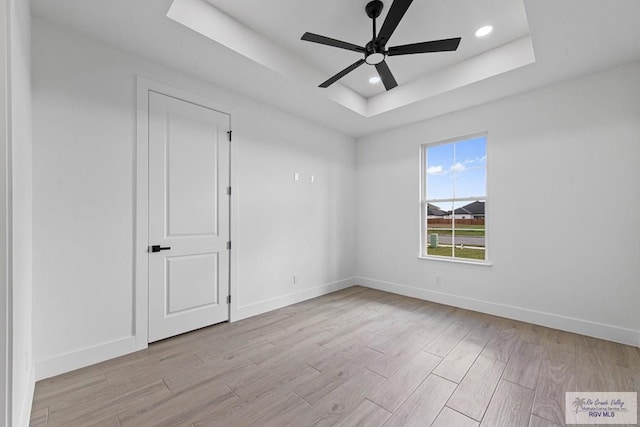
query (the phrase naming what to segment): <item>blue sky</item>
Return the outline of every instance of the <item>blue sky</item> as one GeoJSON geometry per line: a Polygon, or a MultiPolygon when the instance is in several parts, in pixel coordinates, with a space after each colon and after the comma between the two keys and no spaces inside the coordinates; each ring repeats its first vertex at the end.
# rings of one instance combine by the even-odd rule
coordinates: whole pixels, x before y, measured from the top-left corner
{"type": "MultiPolygon", "coordinates": [[[[427,148],[427,171],[426,175],[427,185],[427,199],[444,199],[466,197],[475,197],[482,198],[486,191],[486,136],[481,136],[446,144],[431,146],[427,148]]],[[[438,204],[442,209],[451,209],[443,204],[438,204]]],[[[469,203],[456,203],[456,207],[469,203]]]]}

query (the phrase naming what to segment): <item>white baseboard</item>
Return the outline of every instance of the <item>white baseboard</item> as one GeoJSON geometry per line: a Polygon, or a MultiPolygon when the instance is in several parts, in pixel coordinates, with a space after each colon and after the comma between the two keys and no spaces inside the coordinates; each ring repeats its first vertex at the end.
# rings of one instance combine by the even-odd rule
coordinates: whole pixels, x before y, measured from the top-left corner
{"type": "Polygon", "coordinates": [[[29,373],[28,380],[27,388],[22,407],[20,411],[20,417],[18,423],[19,426],[24,427],[28,427],[30,424],[30,420],[33,400],[36,380],[35,377],[35,366],[32,366],[29,373]]]}
{"type": "Polygon", "coordinates": [[[276,297],[235,308],[231,313],[231,321],[237,321],[290,305],[333,292],[353,286],[355,283],[355,278],[348,278],[339,281],[317,286],[292,293],[276,297]]]}
{"type": "Polygon", "coordinates": [[[114,358],[140,350],[136,345],[136,340],[134,336],[130,336],[109,342],[99,344],[56,356],[48,359],[42,360],[36,362],[36,380],[44,379],[114,358]]]}
{"type": "Polygon", "coordinates": [[[356,277],[355,282],[358,285],[411,297],[448,305],[534,324],[598,338],[629,345],[640,347],[640,331],[556,314],[544,312],[451,294],[368,278],[356,277]]]}

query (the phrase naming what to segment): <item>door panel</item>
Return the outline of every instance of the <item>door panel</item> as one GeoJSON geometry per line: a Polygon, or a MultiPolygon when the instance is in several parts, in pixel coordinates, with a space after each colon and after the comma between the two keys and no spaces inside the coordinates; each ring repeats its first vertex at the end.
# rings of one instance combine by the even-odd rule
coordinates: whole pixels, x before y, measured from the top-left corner
{"type": "MultiPolygon", "coordinates": [[[[167,205],[168,235],[173,237],[188,235],[218,235],[218,183],[217,170],[210,165],[218,158],[218,141],[210,138],[217,132],[216,123],[208,123],[206,113],[200,122],[176,113],[167,115],[166,145],[168,162],[166,178],[168,182],[167,205]]],[[[186,106],[190,114],[202,115],[197,106],[186,106]]]]}
{"type": "Polygon", "coordinates": [[[227,245],[229,238],[229,205],[226,191],[229,181],[229,116],[201,106],[149,91],[149,244],[171,249],[149,253],[149,343],[205,326],[228,320],[229,256],[227,245]]]}
{"type": "Polygon", "coordinates": [[[167,256],[166,261],[167,271],[165,275],[166,281],[165,296],[168,304],[167,315],[175,314],[186,310],[204,307],[218,304],[218,296],[216,291],[219,285],[219,254],[215,253],[203,254],[174,257],[167,256]]]}

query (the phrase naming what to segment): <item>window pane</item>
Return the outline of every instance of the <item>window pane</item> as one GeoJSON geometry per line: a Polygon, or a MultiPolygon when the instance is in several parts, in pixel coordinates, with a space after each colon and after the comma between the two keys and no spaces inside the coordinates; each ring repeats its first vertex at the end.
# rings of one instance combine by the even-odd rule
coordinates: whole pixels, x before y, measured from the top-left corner
{"type": "Polygon", "coordinates": [[[465,140],[455,143],[455,158],[456,164],[459,163],[463,165],[467,168],[482,167],[486,166],[486,136],[483,136],[465,140]]]}
{"type": "Polygon", "coordinates": [[[450,216],[451,211],[453,206],[451,202],[446,203],[434,204],[427,204],[427,209],[425,245],[427,255],[446,256],[451,257],[453,253],[451,244],[453,231],[453,222],[450,216]]]}
{"type": "Polygon", "coordinates": [[[455,198],[476,197],[485,197],[486,185],[486,170],[483,168],[476,168],[472,169],[467,169],[456,171],[454,175],[455,185],[455,198]]]}
{"type": "Polygon", "coordinates": [[[455,162],[453,168],[454,174],[455,194],[455,198],[470,197],[484,197],[486,189],[486,137],[482,136],[458,142],[455,145],[455,162]]]}
{"type": "Polygon", "coordinates": [[[485,210],[486,202],[482,200],[471,202],[458,202],[454,203],[454,228],[453,232],[454,246],[454,257],[468,259],[485,260],[485,249],[486,245],[485,230],[485,210]]]}
{"type": "Polygon", "coordinates": [[[426,171],[427,191],[427,197],[430,199],[451,199],[454,195],[453,176],[452,172],[454,163],[454,144],[445,144],[428,147],[427,152],[427,167],[426,171]]]}

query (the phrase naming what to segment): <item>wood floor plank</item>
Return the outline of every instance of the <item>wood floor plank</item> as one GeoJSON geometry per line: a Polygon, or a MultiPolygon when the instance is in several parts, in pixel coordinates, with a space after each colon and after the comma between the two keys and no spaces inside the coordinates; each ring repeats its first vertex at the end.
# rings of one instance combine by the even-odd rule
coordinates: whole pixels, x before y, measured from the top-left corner
{"type": "Polygon", "coordinates": [[[190,369],[203,364],[201,360],[193,354],[188,353],[186,354],[173,354],[164,358],[156,360],[140,360],[133,364],[107,372],[107,379],[110,384],[116,385],[122,387],[137,388],[143,385],[163,378],[168,375],[173,374],[181,370],[190,369]]]}
{"type": "Polygon", "coordinates": [[[261,352],[255,352],[250,356],[250,360],[263,368],[280,366],[278,365],[294,364],[300,361],[304,361],[308,360],[313,356],[323,353],[325,349],[318,344],[307,342],[303,342],[299,345],[290,347],[284,346],[276,346],[261,352]]]}
{"type": "Polygon", "coordinates": [[[171,394],[168,389],[162,381],[158,381],[108,399],[95,399],[92,395],[91,404],[79,404],[73,407],[73,410],[60,410],[54,407],[50,407],[48,425],[71,426],[81,426],[86,425],[88,420],[101,420],[109,417],[119,411],[127,411],[137,407],[139,405],[146,405],[152,402],[159,401],[165,398],[171,394]]]}
{"type": "Polygon", "coordinates": [[[451,323],[444,332],[437,337],[427,345],[424,348],[424,350],[440,357],[445,357],[462,339],[466,334],[470,332],[470,328],[464,324],[458,323],[451,323]]]}
{"type": "Polygon", "coordinates": [[[544,348],[538,345],[523,341],[521,341],[516,349],[511,356],[503,374],[504,379],[531,389],[535,388],[544,352],[544,348]]]}
{"type": "Polygon", "coordinates": [[[83,427],[119,427],[121,426],[116,416],[109,416],[102,419],[98,419],[84,420],[80,423],[75,425],[79,426],[78,427],[82,426],[83,427]]]}
{"type": "Polygon", "coordinates": [[[276,389],[288,392],[294,390],[302,384],[321,375],[317,370],[301,362],[295,365],[280,366],[260,371],[257,375],[247,377],[242,381],[235,381],[235,379],[228,384],[237,395],[241,397],[247,397],[261,395],[276,389]]]}
{"type": "Polygon", "coordinates": [[[561,425],[547,420],[543,418],[541,418],[533,414],[532,413],[529,423],[529,427],[561,427],[561,425]]]}
{"type": "Polygon", "coordinates": [[[46,407],[36,410],[32,410],[31,415],[30,422],[30,426],[34,427],[39,426],[43,426],[47,424],[48,420],[48,407],[46,407]]]}
{"type": "Polygon", "coordinates": [[[391,376],[399,369],[416,355],[430,340],[427,338],[414,334],[410,331],[399,336],[389,347],[384,350],[384,354],[378,357],[366,366],[369,368],[387,378],[391,376]]]}
{"type": "Polygon", "coordinates": [[[437,356],[421,351],[405,364],[402,368],[397,371],[378,388],[373,390],[368,396],[371,401],[391,412],[396,411],[406,399],[424,380],[441,361],[442,359],[437,356]]]}
{"type": "Polygon", "coordinates": [[[400,407],[392,416],[384,427],[406,427],[431,425],[437,417],[443,408],[456,387],[456,384],[450,381],[432,374],[427,377],[422,383],[400,407]]]}
{"type": "Polygon", "coordinates": [[[242,412],[237,421],[233,423],[233,426],[249,426],[280,427],[292,419],[294,420],[309,409],[309,404],[294,393],[285,393],[278,391],[273,393],[267,401],[247,406],[242,412]]]}
{"type": "Polygon", "coordinates": [[[338,427],[379,427],[383,426],[392,414],[388,411],[375,404],[370,401],[365,399],[348,417],[336,425],[338,427]]]}
{"type": "Polygon", "coordinates": [[[481,424],[482,427],[499,427],[503,426],[516,427],[527,427],[529,423],[531,410],[534,398],[534,391],[525,387],[512,383],[508,381],[502,380],[498,386],[484,417],[481,424]]]}
{"type": "Polygon", "coordinates": [[[449,400],[447,406],[465,415],[478,421],[481,421],[500,379],[506,365],[506,363],[499,360],[480,354],[465,377],[462,381],[449,400]]]}
{"type": "MultiPolygon", "coordinates": [[[[332,334],[325,326],[328,320],[325,316],[316,316],[297,325],[293,325],[289,327],[270,334],[264,338],[276,347],[281,348],[290,348],[296,346],[298,347],[305,344],[319,344],[329,338],[332,334]]],[[[298,320],[292,316],[293,321],[298,320]]]]}
{"type": "Polygon", "coordinates": [[[484,344],[474,340],[465,338],[457,344],[434,370],[435,374],[459,384],[467,372],[483,349],[484,344]]]}
{"type": "Polygon", "coordinates": [[[473,340],[486,345],[493,336],[499,329],[496,325],[489,320],[483,320],[478,324],[474,326],[465,338],[473,340]]]}
{"type": "Polygon", "coordinates": [[[570,366],[574,366],[576,362],[576,356],[577,344],[580,336],[566,332],[548,328],[545,328],[540,344],[545,350],[544,358],[553,361],[563,363],[570,366]]]}
{"type": "Polygon", "coordinates": [[[362,340],[356,338],[352,342],[348,342],[329,350],[323,347],[321,350],[310,356],[306,361],[307,364],[322,372],[332,369],[334,365],[338,360],[355,361],[365,366],[373,362],[378,358],[383,356],[383,354],[369,347],[366,339],[362,340]]]}
{"type": "Polygon", "coordinates": [[[286,424],[287,421],[297,418],[308,409],[309,405],[301,398],[293,393],[276,390],[271,391],[255,398],[245,399],[237,402],[233,405],[208,415],[200,420],[192,424],[197,427],[216,427],[257,426],[257,425],[278,427],[286,424]]]}
{"type": "Polygon", "coordinates": [[[347,343],[351,343],[354,339],[370,341],[375,335],[375,334],[367,330],[367,326],[371,321],[368,319],[363,319],[351,323],[350,327],[338,327],[339,333],[330,333],[327,338],[317,343],[327,349],[331,349],[340,347],[347,343]]]}
{"type": "Polygon", "coordinates": [[[220,344],[216,344],[211,346],[202,346],[195,351],[196,356],[204,362],[215,359],[223,359],[227,360],[236,359],[249,359],[254,356],[270,350],[275,347],[272,343],[268,342],[264,336],[260,336],[259,338],[246,340],[239,338],[233,338],[220,344]]]}
{"type": "Polygon", "coordinates": [[[321,374],[310,378],[293,389],[293,391],[312,405],[316,403],[328,394],[332,392],[350,379],[360,374],[364,367],[359,363],[355,361],[343,360],[336,360],[335,365],[330,368],[325,369],[321,374]]]}
{"type": "Polygon", "coordinates": [[[513,328],[508,328],[499,330],[494,334],[485,347],[482,354],[486,356],[491,357],[507,363],[512,353],[516,348],[519,338],[517,329],[513,328]]]}
{"type": "Polygon", "coordinates": [[[630,346],[611,342],[602,340],[598,340],[598,344],[595,348],[598,355],[601,359],[606,361],[611,364],[639,371],[640,371],[640,352],[637,347],[630,346]]]}
{"type": "MultiPolygon", "coordinates": [[[[589,391],[593,390],[602,391],[611,391],[636,392],[640,390],[640,371],[636,371],[631,369],[616,365],[607,362],[607,358],[599,359],[590,363],[579,363],[576,367],[576,381],[578,391],[589,391]]],[[[589,354],[584,354],[585,358],[589,361],[589,354]]]]}
{"type": "Polygon", "coordinates": [[[291,426],[331,426],[347,418],[351,413],[355,411],[369,393],[374,389],[380,387],[385,380],[385,378],[374,372],[367,369],[363,369],[354,377],[349,380],[314,404],[309,410],[295,420],[291,422],[291,426]]]}
{"type": "Polygon", "coordinates": [[[432,427],[478,427],[480,423],[464,415],[445,406],[431,426],[432,427]]]}
{"type": "Polygon", "coordinates": [[[234,383],[242,380],[248,377],[257,375],[260,370],[260,368],[250,360],[243,359],[237,360],[233,359],[231,360],[221,360],[211,361],[164,377],[164,382],[172,393],[179,393],[187,389],[193,388],[211,382],[234,383]]]}
{"type": "Polygon", "coordinates": [[[222,345],[229,328],[229,324],[216,325],[215,332],[210,328],[204,328],[149,344],[148,348],[142,352],[146,357],[152,360],[157,360],[166,358],[172,356],[183,354],[183,349],[188,348],[193,352],[200,348],[205,346],[222,345]]]}
{"type": "Polygon", "coordinates": [[[441,305],[433,303],[431,313],[427,316],[414,316],[410,321],[425,327],[418,333],[428,338],[434,339],[444,331],[453,322],[451,318],[455,311],[455,307],[441,305]]]}
{"type": "Polygon", "coordinates": [[[577,391],[575,377],[575,366],[570,366],[560,362],[543,359],[541,365],[536,388],[534,401],[532,409],[532,413],[541,418],[549,420],[557,424],[563,425],[565,418],[565,393],[569,391],[577,391]]]}
{"type": "Polygon", "coordinates": [[[176,394],[172,394],[160,400],[151,402],[147,405],[140,405],[118,414],[118,418],[122,427],[152,427],[171,427],[179,425],[188,425],[202,418],[203,413],[212,413],[222,408],[229,406],[238,400],[238,396],[225,384],[214,382],[195,387],[176,394]]]}
{"type": "Polygon", "coordinates": [[[70,381],[50,382],[46,382],[44,386],[35,388],[32,410],[38,410],[52,405],[56,406],[63,405],[67,402],[73,402],[99,387],[108,385],[107,378],[103,372],[92,376],[82,376],[70,381]]]}

